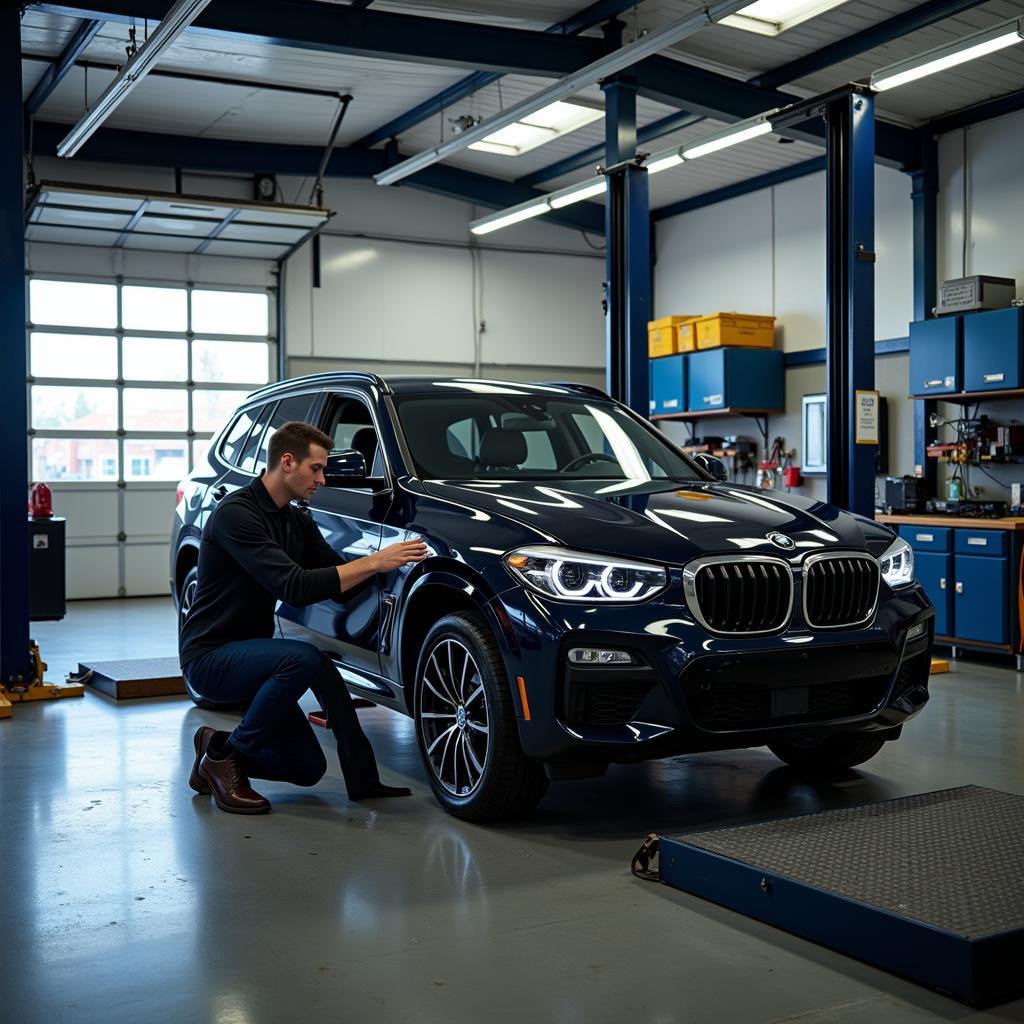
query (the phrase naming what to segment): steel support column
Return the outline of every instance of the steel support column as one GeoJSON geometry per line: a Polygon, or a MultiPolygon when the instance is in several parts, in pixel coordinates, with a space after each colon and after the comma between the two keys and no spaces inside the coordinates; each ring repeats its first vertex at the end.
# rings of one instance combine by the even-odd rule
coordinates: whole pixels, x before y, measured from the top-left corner
{"type": "Polygon", "coordinates": [[[606,388],[610,395],[646,417],[649,413],[647,326],[651,310],[650,224],[647,170],[630,162],[636,153],[636,87],[628,80],[616,80],[603,85],[606,96],[606,165],[616,168],[609,173],[606,206],[607,273],[606,278],[606,388]]]}
{"type": "MultiPolygon", "coordinates": [[[[933,135],[923,135],[921,142],[922,168],[912,173],[913,233],[913,314],[916,321],[924,320],[932,316],[937,297],[937,207],[938,183],[938,145],[933,135]]],[[[936,497],[937,479],[937,463],[926,456],[929,430],[928,421],[931,414],[937,411],[937,400],[914,400],[914,458],[915,474],[925,481],[926,494],[936,497]]]]}
{"type": "Polygon", "coordinates": [[[23,126],[19,5],[0,5],[0,124],[5,144],[0,147],[0,341],[0,406],[4,411],[4,438],[0,450],[0,681],[6,683],[29,679],[28,542],[26,511],[28,468],[26,436],[27,414],[27,373],[24,237],[23,126]]]}
{"type": "Polygon", "coordinates": [[[827,314],[829,331],[826,356],[829,420],[828,443],[828,502],[869,517],[873,515],[875,446],[856,443],[856,390],[874,390],[874,104],[871,95],[856,90],[828,103],[825,108],[827,135],[827,314]]]}

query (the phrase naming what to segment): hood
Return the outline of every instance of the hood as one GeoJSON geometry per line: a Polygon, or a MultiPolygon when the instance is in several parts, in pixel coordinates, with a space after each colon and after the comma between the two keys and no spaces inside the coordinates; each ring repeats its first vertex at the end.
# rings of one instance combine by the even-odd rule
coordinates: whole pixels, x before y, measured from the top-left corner
{"type": "Polygon", "coordinates": [[[726,483],[687,482],[683,483],[583,480],[575,481],[423,481],[426,492],[498,516],[513,519],[547,536],[552,542],[578,550],[679,564],[705,553],[760,553],[797,559],[810,552],[838,548],[867,550],[879,554],[891,532],[870,521],[812,499],[726,483]],[[781,533],[795,544],[788,550],[767,538],[769,533],[781,533]]]}

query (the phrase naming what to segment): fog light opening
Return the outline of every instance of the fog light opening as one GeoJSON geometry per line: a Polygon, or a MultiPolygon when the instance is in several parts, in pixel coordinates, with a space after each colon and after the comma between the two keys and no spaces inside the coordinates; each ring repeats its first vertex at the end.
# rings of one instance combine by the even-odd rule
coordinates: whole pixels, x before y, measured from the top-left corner
{"type": "Polygon", "coordinates": [[[928,630],[927,621],[923,621],[910,628],[907,634],[907,641],[909,642],[927,634],[928,630]]]}
{"type": "Polygon", "coordinates": [[[583,647],[574,647],[569,650],[568,655],[569,661],[574,664],[593,665],[618,665],[637,664],[638,660],[627,651],[610,649],[583,647]]]}

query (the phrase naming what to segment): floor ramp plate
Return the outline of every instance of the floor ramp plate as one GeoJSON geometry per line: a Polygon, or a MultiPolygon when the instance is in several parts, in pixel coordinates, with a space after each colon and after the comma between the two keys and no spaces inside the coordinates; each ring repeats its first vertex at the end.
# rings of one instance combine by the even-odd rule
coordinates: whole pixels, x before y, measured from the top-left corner
{"type": "Polygon", "coordinates": [[[945,992],[971,1004],[992,1004],[1024,993],[1024,797],[974,785],[893,800],[779,820],[660,838],[659,871],[663,882],[945,992]]]}
{"type": "Polygon", "coordinates": [[[176,657],[79,663],[77,675],[87,686],[117,700],[172,695],[182,695],[186,693],[177,656],[176,657]]]}

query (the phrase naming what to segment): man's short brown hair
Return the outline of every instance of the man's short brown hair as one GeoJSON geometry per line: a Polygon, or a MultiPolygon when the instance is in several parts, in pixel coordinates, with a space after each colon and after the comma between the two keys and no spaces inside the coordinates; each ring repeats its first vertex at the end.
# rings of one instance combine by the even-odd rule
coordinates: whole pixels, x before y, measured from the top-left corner
{"type": "Polygon", "coordinates": [[[287,453],[291,454],[300,463],[309,457],[311,444],[316,444],[330,451],[333,446],[333,440],[329,435],[308,423],[300,421],[290,421],[281,426],[272,436],[268,448],[268,469],[275,469],[279,464],[282,456],[287,453]]]}

